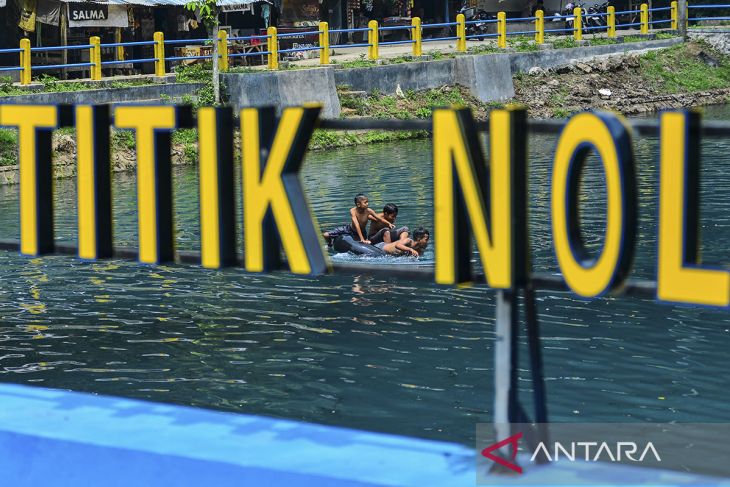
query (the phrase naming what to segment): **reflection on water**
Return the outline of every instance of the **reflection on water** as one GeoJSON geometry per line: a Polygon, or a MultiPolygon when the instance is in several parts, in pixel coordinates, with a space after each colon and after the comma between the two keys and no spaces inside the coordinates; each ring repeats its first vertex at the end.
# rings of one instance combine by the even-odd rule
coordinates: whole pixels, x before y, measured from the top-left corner
{"type": "MultiPolygon", "coordinates": [[[[493,293],[483,288],[449,289],[394,278],[326,276],[315,280],[283,274],[268,276],[248,275],[237,269],[214,271],[188,266],[142,266],[120,261],[83,262],[62,256],[31,259],[0,252],[1,283],[0,294],[0,380],[119,395],[471,443],[476,422],[490,421],[492,406],[493,293]]],[[[550,416],[555,421],[727,421],[725,368],[730,331],[728,312],[660,305],[648,300],[614,298],[586,301],[561,293],[540,292],[538,305],[543,329],[550,416]]],[[[302,177],[320,226],[326,228],[347,222],[354,193],[366,192],[375,210],[390,201],[400,205],[399,224],[432,228],[432,183],[430,142],[412,141],[309,154],[302,177]]],[[[707,264],[729,262],[730,222],[728,205],[730,144],[720,138],[704,143],[702,230],[707,264]]],[[[556,272],[549,227],[549,177],[554,138],[536,137],[531,140],[530,165],[531,245],[536,270],[556,272]]],[[[635,276],[654,277],[657,140],[636,140],[641,221],[635,276]]],[[[176,223],[179,249],[196,249],[199,244],[197,177],[194,167],[175,170],[176,223]]],[[[584,235],[592,251],[599,251],[605,199],[600,172],[594,160],[582,188],[584,235]]],[[[114,175],[115,235],[118,245],[134,245],[136,237],[135,181],[132,174],[114,175]]],[[[68,242],[75,238],[75,183],[66,179],[56,183],[57,238],[68,242]]],[[[0,187],[0,238],[18,238],[17,187],[0,187]]],[[[397,260],[415,265],[433,264],[432,247],[421,260],[397,260]]],[[[524,401],[529,404],[530,382],[519,383],[524,401]]],[[[372,264],[388,266],[395,258],[373,259],[372,264]]]]}

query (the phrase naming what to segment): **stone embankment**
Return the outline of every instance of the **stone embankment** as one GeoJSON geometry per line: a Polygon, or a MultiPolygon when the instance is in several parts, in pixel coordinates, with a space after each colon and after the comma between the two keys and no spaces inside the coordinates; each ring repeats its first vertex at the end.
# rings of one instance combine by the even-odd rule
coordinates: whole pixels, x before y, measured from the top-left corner
{"type": "Polygon", "coordinates": [[[691,30],[688,31],[688,37],[693,40],[700,40],[705,42],[720,52],[726,55],[730,55],[730,28],[726,28],[724,32],[711,29],[691,30]]]}
{"type": "Polygon", "coordinates": [[[630,53],[619,56],[580,61],[546,70],[532,69],[526,74],[515,78],[515,101],[527,106],[531,117],[541,118],[566,117],[575,112],[588,109],[604,109],[632,115],[673,108],[686,108],[706,105],[726,103],[730,97],[730,70],[727,59],[715,50],[703,43],[691,43],[673,50],[650,56],[640,53],[630,53]]]}

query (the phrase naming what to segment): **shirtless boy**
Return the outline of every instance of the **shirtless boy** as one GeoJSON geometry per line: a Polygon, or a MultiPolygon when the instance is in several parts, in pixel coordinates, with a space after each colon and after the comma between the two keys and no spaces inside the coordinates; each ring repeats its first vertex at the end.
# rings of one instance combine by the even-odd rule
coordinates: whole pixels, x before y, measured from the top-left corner
{"type": "Polygon", "coordinates": [[[322,234],[328,245],[332,246],[332,240],[338,236],[349,236],[369,245],[370,241],[365,239],[364,236],[367,224],[372,217],[373,221],[378,221],[390,228],[395,226],[383,218],[378,216],[373,210],[368,208],[368,198],[363,194],[359,194],[353,199],[356,206],[350,209],[351,223],[337,227],[322,234]]]}
{"type": "Polygon", "coordinates": [[[396,204],[388,203],[383,207],[383,212],[374,217],[368,217],[371,221],[368,233],[368,238],[373,246],[382,242],[390,243],[408,237],[409,228],[405,226],[395,229],[387,226],[376,218],[383,219],[394,225],[398,214],[398,208],[396,204]]]}
{"type": "Polygon", "coordinates": [[[430,236],[430,232],[422,227],[420,227],[413,232],[413,238],[404,238],[391,243],[381,242],[375,246],[392,255],[410,255],[416,257],[423,255],[427,247],[430,236]]]}

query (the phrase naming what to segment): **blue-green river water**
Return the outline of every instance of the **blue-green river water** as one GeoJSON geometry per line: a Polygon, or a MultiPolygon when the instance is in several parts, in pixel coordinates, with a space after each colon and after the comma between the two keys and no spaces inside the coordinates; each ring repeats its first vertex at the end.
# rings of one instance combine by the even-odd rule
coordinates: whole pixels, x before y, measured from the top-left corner
{"type": "MultiPolygon", "coordinates": [[[[283,272],[272,276],[249,275],[238,269],[212,271],[193,266],[143,266],[117,260],[88,263],[64,255],[32,259],[4,251],[0,255],[0,381],[59,388],[264,415],[473,444],[476,423],[491,421],[494,329],[494,293],[484,288],[444,289],[427,283],[356,276],[296,277],[283,272]]],[[[728,364],[730,312],[710,309],[672,306],[635,298],[578,299],[566,293],[542,292],[538,294],[550,419],[554,421],[609,422],[653,421],[710,422],[730,420],[728,364]]],[[[308,154],[303,173],[303,182],[322,228],[346,223],[354,194],[366,192],[374,209],[392,201],[401,207],[398,223],[432,228],[431,141],[417,140],[308,154]]],[[[705,263],[720,265],[730,263],[730,141],[710,138],[703,143],[702,224],[705,263]]],[[[556,271],[549,230],[549,173],[555,137],[532,137],[530,151],[531,248],[536,271],[556,271]]],[[[634,277],[654,277],[656,236],[657,140],[636,139],[641,224],[634,277]]],[[[194,166],[174,170],[178,248],[195,250],[199,243],[197,172],[194,166]]],[[[114,216],[116,245],[134,245],[137,231],[134,174],[114,174],[114,216]]],[[[585,176],[583,220],[588,240],[598,249],[604,205],[601,172],[593,170],[585,176]]],[[[75,236],[75,181],[56,181],[57,238],[72,243],[75,236]]],[[[19,238],[17,186],[0,187],[0,238],[19,238]]],[[[530,405],[530,384],[525,366],[519,388],[525,404],[530,405]]],[[[730,108],[708,108],[706,117],[730,119],[730,108]]],[[[419,263],[432,264],[431,248],[419,263]]]]}

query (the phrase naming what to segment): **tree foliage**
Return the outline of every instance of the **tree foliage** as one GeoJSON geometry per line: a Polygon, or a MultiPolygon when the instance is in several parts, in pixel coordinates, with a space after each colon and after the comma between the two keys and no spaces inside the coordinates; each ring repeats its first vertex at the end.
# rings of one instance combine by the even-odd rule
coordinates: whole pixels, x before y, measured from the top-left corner
{"type": "Polygon", "coordinates": [[[201,20],[209,32],[213,30],[217,26],[220,9],[216,4],[216,0],[193,0],[185,5],[185,7],[188,11],[195,12],[197,11],[201,20]]]}

